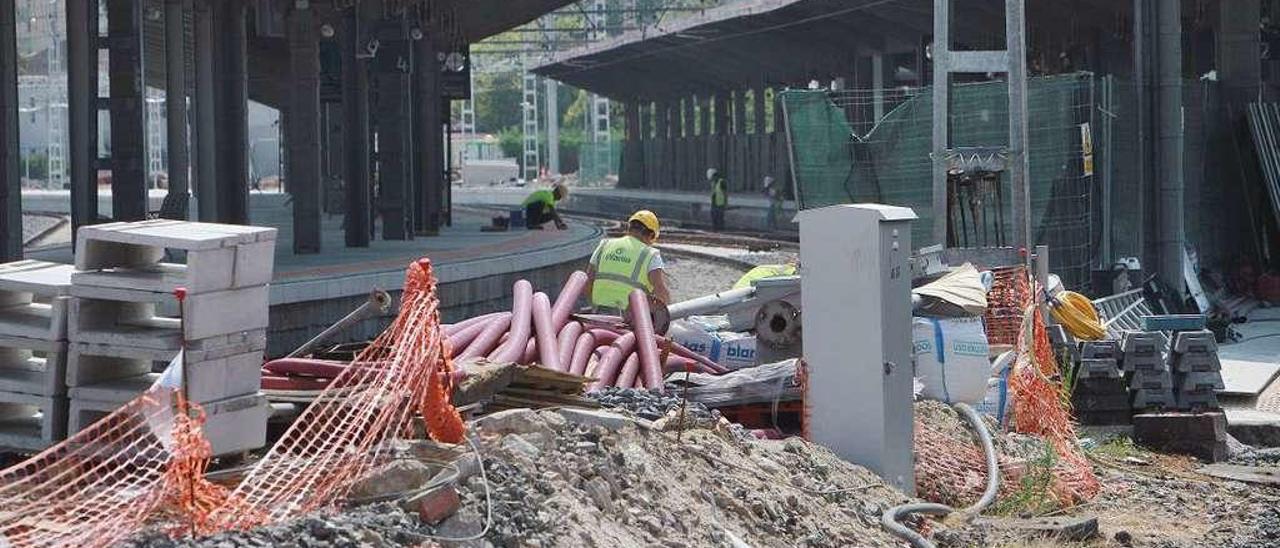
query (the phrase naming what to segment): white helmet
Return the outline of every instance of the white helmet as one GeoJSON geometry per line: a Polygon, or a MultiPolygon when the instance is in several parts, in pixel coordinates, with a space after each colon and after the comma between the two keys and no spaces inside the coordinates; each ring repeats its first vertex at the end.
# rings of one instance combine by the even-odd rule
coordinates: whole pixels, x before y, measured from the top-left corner
{"type": "Polygon", "coordinates": [[[706,173],[707,180],[712,178],[718,173],[716,169],[714,168],[709,168],[706,173]]]}

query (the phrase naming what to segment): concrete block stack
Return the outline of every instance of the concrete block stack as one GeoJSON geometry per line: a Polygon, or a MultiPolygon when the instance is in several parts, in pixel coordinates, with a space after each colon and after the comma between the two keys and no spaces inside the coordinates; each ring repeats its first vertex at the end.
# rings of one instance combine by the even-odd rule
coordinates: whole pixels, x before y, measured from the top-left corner
{"type": "Polygon", "coordinates": [[[1216,339],[1210,330],[1176,331],[1171,342],[1168,360],[1175,380],[1177,404],[1179,409],[1194,410],[1217,409],[1219,406],[1215,391],[1225,388],[1221,373],[1221,364],[1218,357],[1216,339]]]}
{"type": "Polygon", "coordinates": [[[67,309],[72,267],[43,261],[25,260],[0,265],[0,447],[13,450],[37,451],[46,448],[64,437],[68,407],[64,379],[67,355],[67,309]]]}
{"type": "Polygon", "coordinates": [[[1177,402],[1174,396],[1172,375],[1162,353],[1163,344],[1158,332],[1135,331],[1126,332],[1121,342],[1122,366],[1132,397],[1132,407],[1136,410],[1174,408],[1177,402]]]}
{"type": "Polygon", "coordinates": [[[1076,349],[1079,357],[1074,389],[1072,393],[1073,405],[1077,413],[1077,419],[1083,424],[1095,425],[1114,424],[1127,424],[1132,414],[1129,389],[1120,366],[1120,352],[1118,342],[1113,340],[1081,341],[1076,349]]]}
{"type": "Polygon", "coordinates": [[[141,393],[157,379],[156,371],[175,356],[185,338],[188,387],[192,399],[203,406],[207,416],[205,431],[216,455],[239,452],[263,446],[269,405],[258,391],[268,316],[268,283],[272,276],[276,229],[163,220],[128,223],[111,223],[79,229],[67,327],[69,340],[66,380],[70,401],[68,431],[73,434],[141,393]],[[179,323],[173,292],[177,287],[186,287],[185,322],[179,323]],[[186,264],[164,261],[170,255],[185,254],[186,264]]]}

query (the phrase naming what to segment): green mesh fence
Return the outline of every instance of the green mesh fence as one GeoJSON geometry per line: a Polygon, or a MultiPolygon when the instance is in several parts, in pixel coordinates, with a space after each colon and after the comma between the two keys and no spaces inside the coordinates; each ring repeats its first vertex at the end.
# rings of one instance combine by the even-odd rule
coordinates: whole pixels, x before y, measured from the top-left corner
{"type": "Polygon", "coordinates": [[[585,143],[579,147],[580,168],[579,175],[581,181],[593,183],[602,181],[611,175],[616,176],[620,165],[622,143],[617,140],[611,140],[603,143],[585,143]]]}
{"type": "MultiPolygon", "coordinates": [[[[802,209],[852,202],[876,202],[911,207],[920,218],[913,226],[913,246],[920,247],[934,244],[932,236],[932,96],[930,88],[886,90],[789,90],[783,93],[797,188],[802,209]]],[[[1095,250],[1092,203],[1094,178],[1086,169],[1083,134],[1088,133],[1097,147],[1092,108],[1094,83],[1092,74],[1080,73],[1031,79],[1028,88],[1029,152],[1032,231],[1037,243],[1051,245],[1050,258],[1055,271],[1071,282],[1088,283],[1090,264],[1095,250]]],[[[1001,82],[953,85],[950,123],[953,147],[1007,145],[1007,87],[1001,82]]],[[[1010,220],[1008,174],[1001,176],[1004,218],[1010,220]]],[[[1001,225],[1007,242],[1012,228],[1006,221],[1001,225]]]]}

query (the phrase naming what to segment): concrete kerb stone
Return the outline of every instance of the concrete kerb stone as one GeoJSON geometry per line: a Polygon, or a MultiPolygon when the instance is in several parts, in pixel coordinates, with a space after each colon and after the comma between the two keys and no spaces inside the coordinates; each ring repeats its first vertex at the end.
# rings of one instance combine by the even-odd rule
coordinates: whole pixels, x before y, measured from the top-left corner
{"type": "MultiPolygon", "coordinates": [[[[117,378],[133,376],[154,370],[153,363],[170,361],[176,354],[177,349],[161,349],[114,345],[75,342],[68,345],[67,354],[66,383],[70,388],[117,378]]],[[[186,363],[197,364],[244,354],[252,355],[260,362],[262,353],[266,346],[265,330],[258,330],[239,337],[226,339],[223,345],[213,344],[209,341],[198,341],[187,348],[186,363]]]]}
{"type": "Polygon", "coordinates": [[[49,297],[66,296],[71,285],[71,276],[74,270],[72,265],[35,260],[21,260],[8,263],[0,264],[0,292],[9,292],[28,293],[36,296],[49,297]]]}
{"type": "Polygon", "coordinates": [[[246,287],[261,286],[270,282],[273,272],[276,229],[270,228],[175,221],[147,221],[135,223],[115,223],[80,228],[76,252],[76,273],[72,275],[72,284],[171,293],[176,287],[184,287],[192,294],[246,287]],[[179,250],[186,252],[186,264],[163,263],[166,250],[179,250]]]}
{"type": "Polygon", "coordinates": [[[36,451],[49,447],[65,437],[67,422],[67,398],[60,396],[46,396],[9,392],[0,392],[0,447],[19,450],[36,451]]]}
{"type": "MultiPolygon", "coordinates": [[[[210,442],[214,455],[237,453],[259,448],[265,445],[267,418],[272,410],[265,396],[258,393],[201,404],[207,418],[203,428],[205,436],[210,442]]],[[[119,408],[121,403],[78,399],[71,399],[67,434],[76,433],[119,408]]]]}
{"type": "MultiPolygon", "coordinates": [[[[179,319],[157,316],[155,303],[143,303],[72,297],[68,322],[68,331],[71,341],[176,351],[181,343],[179,319]]],[[[266,287],[259,287],[191,297],[187,308],[186,337],[189,346],[195,349],[210,348],[231,344],[249,334],[265,329],[268,316],[266,308],[266,287]]]]}
{"type": "Polygon", "coordinates": [[[0,391],[24,393],[42,396],[61,396],[66,394],[65,378],[68,356],[68,344],[64,341],[45,341],[4,337],[0,341],[0,391]]]}
{"type": "MultiPolygon", "coordinates": [[[[261,353],[249,353],[201,362],[187,362],[188,396],[197,403],[207,403],[234,397],[254,394],[259,390],[261,382],[261,353]]],[[[69,395],[74,399],[125,403],[135,398],[155,383],[161,374],[151,372],[151,361],[127,360],[122,358],[90,357],[99,360],[121,360],[128,365],[101,372],[105,378],[92,383],[80,384],[69,388],[69,395]]]]}
{"type": "MultiPolygon", "coordinates": [[[[70,299],[66,297],[54,297],[47,303],[29,301],[29,296],[27,303],[15,303],[11,301],[0,308],[0,337],[16,337],[52,341],[64,341],[68,339],[68,312],[70,299]]],[[[0,298],[12,297],[16,294],[11,293],[0,298]]]]}

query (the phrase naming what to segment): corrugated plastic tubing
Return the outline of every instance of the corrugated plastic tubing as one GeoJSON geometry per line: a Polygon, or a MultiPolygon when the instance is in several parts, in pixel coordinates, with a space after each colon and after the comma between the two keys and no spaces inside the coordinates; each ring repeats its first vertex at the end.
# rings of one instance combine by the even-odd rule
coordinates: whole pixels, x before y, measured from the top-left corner
{"type": "Polygon", "coordinates": [[[676,355],[690,359],[705,366],[714,374],[719,374],[728,373],[727,369],[706,357],[664,337],[658,336],[657,340],[665,343],[670,341],[671,347],[671,352],[676,355]]]}
{"type": "Polygon", "coordinates": [[[487,326],[488,322],[477,322],[456,331],[448,336],[450,346],[453,350],[455,356],[457,355],[474,341],[487,326]]]}
{"type": "Polygon", "coordinates": [[[591,386],[590,391],[597,391],[614,385],[624,361],[633,351],[636,340],[634,332],[629,332],[617,338],[604,353],[596,374],[597,381],[591,386]]]}
{"type": "Polygon", "coordinates": [[[576,375],[584,375],[589,361],[596,347],[596,341],[592,333],[588,332],[579,335],[573,347],[573,354],[570,363],[570,373],[576,375]]]}
{"type": "Polygon", "coordinates": [[[595,340],[598,346],[606,346],[610,345],[622,335],[616,331],[600,328],[590,328],[587,332],[591,334],[595,340]]]}
{"type": "Polygon", "coordinates": [[[572,314],[573,310],[585,287],[587,280],[587,275],[581,271],[575,271],[567,279],[558,296],[552,309],[553,326],[559,329],[565,325],[572,314]]]}
{"type": "Polygon", "coordinates": [[[572,321],[565,324],[560,331],[557,340],[557,345],[559,349],[560,367],[559,371],[566,372],[571,369],[573,355],[577,341],[583,330],[583,326],[578,322],[572,321]]]}
{"type": "Polygon", "coordinates": [[[640,374],[644,379],[644,385],[659,393],[663,392],[662,368],[649,306],[647,294],[643,290],[635,289],[629,295],[629,310],[631,317],[633,330],[636,335],[637,353],[639,357],[640,374]]]}
{"type": "Polygon", "coordinates": [[[530,338],[527,342],[520,361],[518,362],[521,364],[531,364],[535,362],[538,356],[538,347],[536,338],[530,338]]]}
{"type": "Polygon", "coordinates": [[[487,323],[482,331],[465,350],[455,355],[457,360],[487,356],[491,350],[495,347],[502,336],[508,330],[511,319],[511,313],[503,312],[487,323]]]}
{"type": "Polygon", "coordinates": [[[473,325],[486,323],[499,316],[503,312],[494,312],[466,319],[457,323],[443,326],[446,334],[451,337],[455,334],[473,325]]]}
{"type": "Polygon", "coordinates": [[[526,280],[515,281],[513,288],[513,304],[510,329],[507,342],[494,353],[489,356],[491,360],[500,363],[511,363],[520,361],[523,357],[531,332],[533,289],[531,284],[526,280]]]}
{"type": "Polygon", "coordinates": [[[638,378],[643,378],[639,374],[641,366],[641,359],[637,353],[632,353],[627,357],[614,385],[621,388],[627,388],[634,387],[638,378]]]}
{"type": "Polygon", "coordinates": [[[552,312],[550,300],[545,293],[540,292],[535,294],[533,298],[532,315],[536,340],[538,356],[543,367],[556,371],[561,371],[560,353],[557,339],[559,335],[559,328],[553,325],[552,312]]]}

